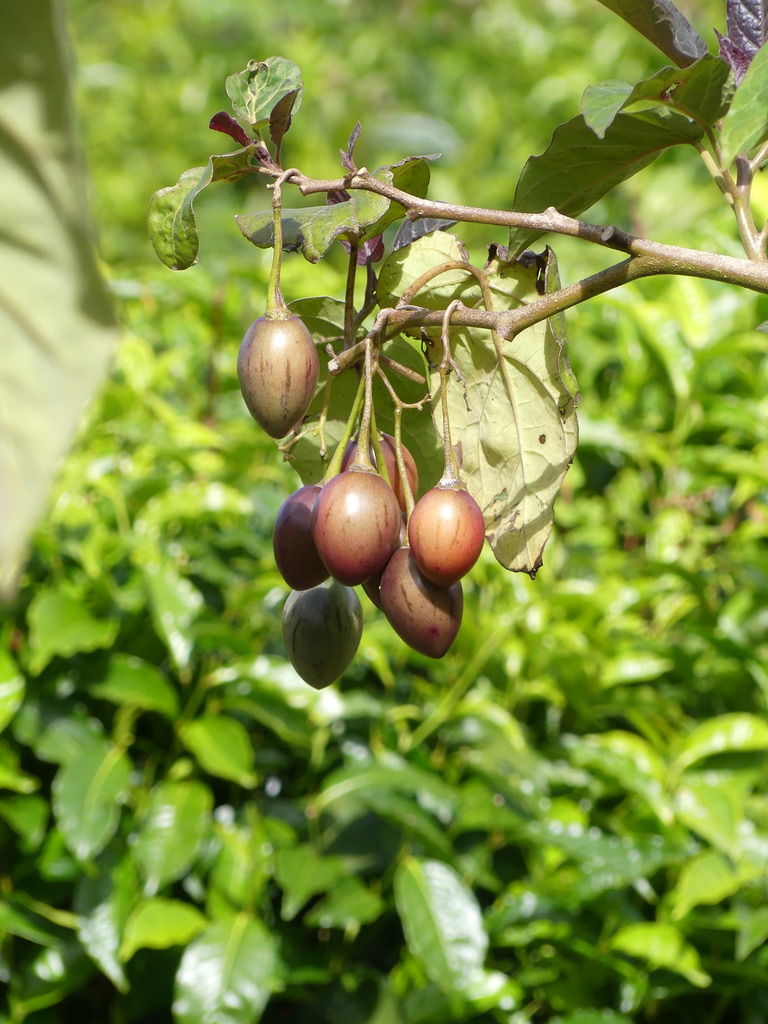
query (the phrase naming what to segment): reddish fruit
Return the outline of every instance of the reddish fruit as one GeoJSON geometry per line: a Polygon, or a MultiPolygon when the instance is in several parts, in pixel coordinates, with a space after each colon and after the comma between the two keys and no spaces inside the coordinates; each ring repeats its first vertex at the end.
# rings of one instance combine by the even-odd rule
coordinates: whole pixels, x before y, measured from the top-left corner
{"type": "Polygon", "coordinates": [[[448,587],[438,586],[425,577],[419,570],[409,548],[403,547],[393,554],[384,572],[380,589],[381,606],[388,620],[401,639],[416,651],[432,658],[442,658],[448,650],[460,627],[463,609],[463,592],[460,582],[448,587]]]}
{"type": "Polygon", "coordinates": [[[483,546],[485,535],[484,519],[478,504],[466,490],[437,487],[428,490],[415,505],[409,524],[408,537],[413,557],[424,575],[433,582],[442,586],[449,586],[463,577],[477,561],[483,546]]]}
{"type": "Polygon", "coordinates": [[[353,469],[333,477],[323,488],[315,503],[312,515],[312,533],[319,554],[331,575],[341,583],[351,586],[362,583],[374,575],[384,566],[397,545],[401,522],[400,509],[392,488],[377,474],[353,469]]]}
{"type": "Polygon", "coordinates": [[[319,485],[306,485],[293,493],[284,501],[277,513],[273,534],[273,549],[276,565],[286,583],[294,590],[302,591],[316,586],[328,578],[329,574],[317,551],[311,529],[312,509],[321,490],[319,485]]]}
{"type": "MultiPolygon", "coordinates": [[[[389,479],[402,510],[406,509],[405,493],[402,481],[397,466],[395,444],[395,440],[390,434],[382,433],[380,443],[389,479]]],[[[418,493],[419,474],[417,466],[408,448],[403,444],[402,449],[407,478],[414,499],[418,493]]],[[[341,468],[342,472],[346,471],[352,464],[357,452],[357,441],[350,440],[346,447],[341,468]]],[[[374,449],[372,445],[370,449],[371,459],[376,466],[374,449]]]]}
{"type": "MultiPolygon", "coordinates": [[[[381,602],[380,589],[383,576],[386,569],[386,565],[373,576],[363,582],[362,587],[364,591],[373,604],[380,610],[383,610],[381,602]]],[[[405,521],[405,517],[401,515],[401,526],[398,541],[398,547],[402,546],[405,542],[406,536],[405,521]]]]}
{"type": "Polygon", "coordinates": [[[360,602],[355,591],[332,580],[302,592],[292,591],[285,603],[282,622],[284,643],[290,660],[297,673],[308,683],[317,689],[327,687],[347,669],[357,651],[362,633],[362,612],[360,602]]]}
{"type": "Polygon", "coordinates": [[[312,336],[300,318],[292,316],[285,319],[262,316],[253,322],[245,333],[238,355],[237,372],[243,397],[252,416],[271,437],[281,438],[300,422],[306,413],[314,395],[319,375],[319,362],[312,336]]]}

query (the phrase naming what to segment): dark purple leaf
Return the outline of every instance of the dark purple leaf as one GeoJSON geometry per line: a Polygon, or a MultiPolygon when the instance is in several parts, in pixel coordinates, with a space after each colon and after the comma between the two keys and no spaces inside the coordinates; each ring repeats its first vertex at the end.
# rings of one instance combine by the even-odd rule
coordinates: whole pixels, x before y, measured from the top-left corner
{"type": "Polygon", "coordinates": [[[327,192],[326,197],[326,205],[335,205],[344,202],[349,201],[351,197],[349,192],[344,189],[332,189],[327,192]]]}
{"type": "Polygon", "coordinates": [[[731,44],[748,57],[748,63],[766,41],[768,30],[767,22],[768,16],[768,0],[727,0],[727,37],[731,44]]]}
{"type": "Polygon", "coordinates": [[[283,96],[271,111],[269,123],[270,138],[275,145],[279,149],[283,137],[291,127],[291,114],[300,92],[299,88],[283,96]]]}
{"type": "Polygon", "coordinates": [[[446,230],[456,224],[456,220],[424,217],[411,221],[405,221],[398,230],[392,245],[393,252],[428,234],[438,230],[446,230]]]}
{"type": "Polygon", "coordinates": [[[681,13],[670,0],[599,0],[602,4],[624,19],[658,48],[679,67],[686,67],[708,52],[707,45],[681,13]]]}
{"type": "Polygon", "coordinates": [[[358,121],[350,134],[346,151],[340,150],[342,164],[349,172],[354,172],[358,169],[353,157],[354,149],[362,130],[361,123],[358,121]]]}
{"type": "Polygon", "coordinates": [[[237,121],[225,111],[220,111],[211,118],[209,124],[209,128],[223,133],[228,135],[242,146],[247,146],[251,144],[251,140],[237,121]]]}
{"type": "Polygon", "coordinates": [[[727,37],[723,36],[718,32],[716,32],[719,42],[719,55],[732,69],[734,76],[735,84],[738,86],[741,82],[751,62],[751,55],[742,50],[727,37]]]}

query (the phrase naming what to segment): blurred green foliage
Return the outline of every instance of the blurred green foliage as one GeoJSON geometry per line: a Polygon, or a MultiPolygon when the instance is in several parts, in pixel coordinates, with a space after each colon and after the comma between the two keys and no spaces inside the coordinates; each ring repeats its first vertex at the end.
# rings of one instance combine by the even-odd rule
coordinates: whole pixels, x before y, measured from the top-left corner
{"type": "MultiPolygon", "coordinates": [[[[338,174],[337,153],[358,117],[364,129],[358,155],[372,166],[419,151],[445,151],[434,177],[433,196],[504,206],[524,158],[543,149],[555,124],[575,114],[583,87],[607,77],[637,78],[659,66],[654,54],[602,6],[558,0],[534,5],[511,0],[247,5],[237,0],[74,0],[71,10],[79,68],[79,102],[104,260],[124,326],[114,371],[63,469],[16,601],[0,628],[0,1022],[294,1022],[352,1024],[719,1022],[763,1024],[768,1012],[766,749],[768,558],[768,359],[757,324],[768,318],[768,300],[695,280],[651,281],[612,293],[569,314],[571,360],[581,387],[581,444],[556,507],[555,531],[536,581],[506,574],[487,551],[466,582],[465,621],[450,655],[434,664],[405,648],[370,604],[358,658],[338,685],[319,694],[300,683],[283,656],[279,625],[284,591],[269,543],[274,513],[297,479],[244,412],[234,373],[238,339],[265,302],[267,259],[242,239],[230,215],[267,205],[264,187],[211,189],[200,201],[201,263],[178,276],[157,264],[143,226],[149,194],[228,143],[206,129],[209,116],[227,105],[223,78],[253,57],[281,53],[300,64],[308,89],[284,158],[319,176],[338,174]]],[[[662,240],[737,253],[735,229],[692,153],[672,153],[602,203],[591,219],[631,224],[662,240]]],[[[286,298],[343,293],[342,253],[311,266],[295,255],[284,264],[286,298]]],[[[555,240],[565,282],[604,263],[606,255],[555,240]]],[[[697,26],[723,25],[719,4],[686,11],[697,26]]],[[[476,228],[466,235],[479,250],[493,235],[476,228]]]]}

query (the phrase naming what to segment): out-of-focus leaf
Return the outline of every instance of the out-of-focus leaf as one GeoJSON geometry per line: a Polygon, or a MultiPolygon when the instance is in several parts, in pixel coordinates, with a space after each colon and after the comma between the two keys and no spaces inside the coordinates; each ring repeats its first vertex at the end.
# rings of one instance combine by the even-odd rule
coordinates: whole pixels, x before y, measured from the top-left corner
{"type": "Polygon", "coordinates": [[[0,733],[6,727],[13,717],[23,701],[26,685],[24,678],[10,654],[0,647],[0,733]]]}
{"type": "Polygon", "coordinates": [[[67,931],[63,928],[45,920],[41,915],[10,901],[0,899],[0,928],[7,934],[18,936],[27,940],[52,949],[59,949],[63,948],[67,939],[67,931]]]}
{"type": "Polygon", "coordinates": [[[176,666],[181,670],[188,665],[193,649],[192,625],[202,609],[203,598],[199,590],[187,579],[176,572],[171,566],[151,558],[144,567],[145,577],[150,597],[152,616],[158,635],[163,639],[176,666]]]}
{"type": "Polygon", "coordinates": [[[736,914],[739,925],[736,940],[736,961],[744,961],[756,948],[761,947],[768,937],[768,906],[752,907],[742,905],[736,908],[736,914]]]}
{"type": "Polygon", "coordinates": [[[276,108],[288,97],[295,94],[291,108],[298,111],[303,85],[299,67],[284,57],[274,56],[261,60],[250,60],[244,70],[228,76],[226,83],[226,90],[236,114],[246,120],[258,131],[268,125],[276,108]]]}
{"type": "Polygon", "coordinates": [[[25,970],[14,975],[10,989],[10,1000],[12,1019],[23,1020],[27,1015],[62,1002],[67,995],[84,987],[95,970],[92,963],[77,940],[71,939],[58,949],[46,949],[40,952],[25,970]]]}
{"type": "Polygon", "coordinates": [[[98,752],[103,752],[105,741],[104,729],[96,719],[83,717],[73,712],[67,716],[57,717],[41,730],[35,729],[29,740],[34,747],[36,756],[42,760],[59,764],[66,764],[78,759],[86,749],[94,749],[98,752]]]}
{"type": "Polygon", "coordinates": [[[653,76],[634,85],[614,80],[587,87],[582,97],[580,108],[586,123],[601,139],[618,112],[637,102],[655,101],[672,107],[681,113],[712,127],[727,110],[734,88],[730,67],[725,62],[711,54],[706,54],[687,68],[663,68],[653,76]]]}
{"type": "Polygon", "coordinates": [[[453,869],[440,861],[420,861],[413,857],[406,857],[397,867],[394,880],[395,901],[410,952],[422,965],[430,979],[443,990],[462,994],[469,978],[482,970],[488,945],[480,908],[472,892],[453,869]]]}
{"type": "Polygon", "coordinates": [[[680,772],[698,761],[716,754],[732,751],[744,752],[768,749],[768,723],[755,715],[744,713],[731,713],[712,718],[700,725],[687,736],[673,765],[675,771],[680,772]]]}
{"type": "Polygon", "coordinates": [[[310,898],[320,893],[332,891],[347,874],[346,866],[341,858],[334,856],[318,857],[308,845],[277,852],[275,859],[275,876],[284,891],[281,913],[283,920],[292,920],[310,898]]]}
{"type": "MultiPolygon", "coordinates": [[[[577,216],[589,208],[619,184],[648,166],[665,150],[675,145],[693,142],[703,134],[703,128],[679,114],[662,108],[654,108],[642,112],[619,113],[607,129],[603,138],[598,138],[580,115],[556,128],[549,146],[542,155],[531,157],[525,164],[516,187],[513,209],[522,212],[540,212],[553,205],[562,214],[577,216]]],[[[510,232],[509,255],[514,257],[532,244],[543,232],[514,227],[510,232]]]]}
{"type": "Polygon", "coordinates": [[[6,12],[0,37],[0,210],[0,335],[4,354],[0,366],[0,402],[4,425],[0,440],[0,504],[3,520],[0,536],[0,598],[13,594],[30,533],[41,513],[52,478],[81,419],[84,407],[104,375],[116,338],[112,308],[94,258],[82,166],[72,112],[71,75],[63,3],[47,0],[34,6],[18,5],[6,12]]]}
{"type": "Polygon", "coordinates": [[[251,788],[256,784],[257,778],[253,771],[254,759],[253,745],[245,728],[241,722],[227,716],[204,716],[184,724],[180,730],[181,739],[205,770],[216,777],[232,780],[247,788],[251,788]]]}
{"type": "Polygon", "coordinates": [[[764,101],[765,95],[768,90],[768,47],[763,46],[756,54],[735,94],[727,114],[723,120],[720,139],[723,166],[728,167],[737,155],[748,152],[765,140],[768,135],[768,114],[764,101]]]}
{"type": "Polygon", "coordinates": [[[384,900],[368,888],[354,875],[343,879],[319,902],[303,917],[304,923],[313,927],[332,928],[355,928],[376,920],[382,913],[385,908],[384,900]]]}
{"type": "Polygon", "coordinates": [[[19,794],[0,798],[0,818],[4,819],[23,839],[28,850],[34,850],[40,845],[45,835],[50,811],[48,800],[37,795],[19,794]]]}
{"type": "Polygon", "coordinates": [[[685,67],[708,52],[706,44],[671,0],[600,0],[601,3],[625,20],[679,66],[685,67]]]}
{"type": "Polygon", "coordinates": [[[182,876],[197,857],[200,846],[209,829],[213,799],[209,788],[199,781],[162,782],[151,792],[147,809],[133,849],[133,855],[144,881],[144,893],[148,896],[154,895],[160,887],[182,876]]]}
{"type": "Polygon", "coordinates": [[[127,856],[118,862],[108,849],[100,860],[94,873],[83,875],[77,884],[74,897],[74,908],[78,916],[77,935],[87,953],[121,993],[128,992],[128,980],[118,956],[123,930],[131,908],[137,896],[137,884],[135,868],[127,856]]]}
{"type": "Polygon", "coordinates": [[[195,264],[198,258],[199,240],[193,203],[200,191],[215,181],[236,181],[254,172],[253,152],[255,147],[251,145],[230,154],[210,156],[206,167],[194,167],[184,172],[175,184],[156,191],[151,198],[148,214],[148,227],[150,239],[159,259],[170,269],[179,270],[187,269],[195,264]]]}
{"type": "Polygon", "coordinates": [[[262,922],[244,912],[231,919],[212,924],[186,948],[176,975],[173,1006],[174,1020],[179,1024],[201,1024],[214,1021],[218,1024],[252,1024],[259,1020],[268,1001],[278,982],[278,960],[273,936],[262,922]]]}
{"type": "Polygon", "coordinates": [[[723,855],[714,850],[706,850],[686,862],[681,869],[680,876],[671,894],[672,907],[671,912],[671,920],[681,920],[697,905],[715,905],[738,891],[743,883],[739,873],[723,855]]]}
{"type": "Polygon", "coordinates": [[[20,769],[18,755],[7,744],[0,744],[0,789],[8,789],[15,793],[28,794],[38,789],[40,784],[38,779],[20,769]]]}
{"type": "Polygon", "coordinates": [[[599,1010],[595,1009],[579,1010],[574,1013],[561,1018],[559,1024],[632,1024],[631,1020],[624,1015],[606,1008],[599,1010]]]}
{"type": "Polygon", "coordinates": [[[739,841],[738,826],[744,811],[744,793],[740,785],[724,781],[718,784],[705,778],[690,778],[686,775],[675,793],[675,816],[694,832],[706,839],[714,846],[731,856],[737,856],[739,841]]]}
{"type": "Polygon", "coordinates": [[[128,796],[128,785],[132,764],[126,754],[118,748],[105,742],[102,748],[94,747],[85,748],[80,757],[65,764],[60,768],[53,782],[53,807],[59,828],[69,848],[78,861],[86,861],[102,850],[117,828],[121,805],[128,796]]]}
{"type": "Polygon", "coordinates": [[[711,982],[711,977],[703,970],[699,956],[695,948],[686,941],[680,931],[672,925],[658,922],[630,924],[620,929],[613,937],[610,943],[612,949],[643,960],[652,968],[665,968],[686,977],[696,987],[707,987],[711,982]]]}
{"type": "Polygon", "coordinates": [[[140,903],[135,907],[126,921],[119,953],[120,961],[127,962],[138,949],[145,947],[159,949],[163,949],[173,945],[186,945],[207,926],[208,921],[204,914],[191,904],[180,900],[155,897],[140,903]]]}
{"type": "Polygon", "coordinates": [[[42,590],[33,600],[28,610],[29,640],[28,668],[33,675],[38,675],[54,656],[69,657],[82,651],[90,651],[111,646],[118,632],[119,624],[116,618],[97,618],[92,615],[84,601],[70,595],[56,590],[42,590]]]}
{"type": "Polygon", "coordinates": [[[178,694],[162,672],[151,664],[135,656],[117,653],[111,656],[106,675],[102,682],[92,684],[89,691],[96,697],[110,701],[116,704],[132,706],[147,710],[156,710],[170,718],[175,718],[179,709],[178,694]]]}

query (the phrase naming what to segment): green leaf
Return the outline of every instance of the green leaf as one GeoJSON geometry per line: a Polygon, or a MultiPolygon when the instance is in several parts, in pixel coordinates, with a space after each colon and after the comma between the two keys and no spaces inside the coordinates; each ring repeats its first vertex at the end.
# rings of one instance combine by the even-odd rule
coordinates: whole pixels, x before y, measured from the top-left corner
{"type": "Polygon", "coordinates": [[[742,752],[763,750],[768,749],[768,724],[763,719],[748,713],[731,713],[712,718],[704,722],[690,733],[683,743],[673,766],[675,772],[681,772],[691,765],[705,758],[722,753],[735,751],[742,752]]]}
{"type": "Polygon", "coordinates": [[[630,1018],[606,1008],[599,1010],[594,1009],[584,1010],[578,1010],[574,1013],[561,1018],[558,1024],[632,1024],[630,1018]]]}
{"type": "MultiPolygon", "coordinates": [[[[597,137],[581,115],[557,127],[545,152],[527,160],[516,186],[513,209],[522,212],[539,212],[554,206],[560,213],[575,217],[588,209],[619,184],[648,166],[666,149],[679,144],[693,142],[703,134],[702,128],[681,115],[661,107],[635,113],[619,113],[607,129],[603,138],[597,137]]],[[[514,227],[510,232],[509,255],[514,257],[532,244],[543,232],[514,227]]]]}
{"type": "Polygon", "coordinates": [[[120,961],[127,962],[139,948],[163,949],[175,945],[186,945],[207,926],[208,921],[204,914],[191,904],[179,900],[156,897],[139,903],[131,913],[125,925],[122,942],[119,953],[120,961]]]}
{"type": "Polygon", "coordinates": [[[291,60],[275,55],[262,61],[250,60],[243,71],[227,76],[226,89],[236,114],[246,120],[258,131],[270,123],[274,111],[289,97],[296,94],[292,107],[294,112],[298,110],[303,86],[300,69],[291,60]]]}
{"type": "Polygon", "coordinates": [[[18,754],[3,742],[0,746],[0,789],[8,789],[17,793],[28,794],[33,792],[39,788],[40,783],[35,777],[20,770],[18,754]]]}
{"type": "Polygon", "coordinates": [[[0,647],[0,733],[8,725],[23,701],[26,688],[26,683],[15,662],[8,652],[0,647]]]}
{"type": "Polygon", "coordinates": [[[182,726],[180,730],[181,739],[205,770],[216,777],[232,780],[247,788],[251,788],[258,782],[253,770],[254,762],[254,752],[251,738],[242,723],[227,716],[204,716],[182,726]]]}
{"type": "Polygon", "coordinates": [[[685,977],[696,987],[707,987],[713,979],[703,970],[697,950],[686,941],[680,931],[670,924],[652,922],[632,924],[620,929],[609,943],[612,950],[646,961],[651,968],[665,968],[685,977]]]}
{"type": "Polygon", "coordinates": [[[284,891],[281,912],[282,920],[292,920],[311,897],[332,890],[347,874],[347,867],[340,857],[332,856],[318,857],[309,845],[280,851],[275,855],[275,877],[284,891]]]}
{"type": "Polygon", "coordinates": [[[103,747],[89,747],[83,750],[80,757],[65,764],[60,768],[53,782],[53,809],[60,830],[69,849],[78,861],[87,861],[103,849],[116,830],[120,814],[120,805],[127,799],[129,777],[133,766],[126,754],[112,744],[104,743],[103,747]]]}
{"type": "Polygon", "coordinates": [[[137,883],[134,865],[128,856],[120,860],[109,849],[99,861],[96,872],[82,876],[77,883],[74,896],[74,908],[78,916],[77,935],[83,947],[107,978],[123,993],[128,991],[129,985],[123,966],[118,957],[122,934],[131,908],[137,896],[137,883]]]}
{"type": "Polygon", "coordinates": [[[67,931],[63,928],[49,922],[42,916],[20,905],[9,900],[0,900],[0,931],[8,934],[18,936],[32,942],[54,949],[63,948],[67,938],[67,931]]]}
{"type": "Polygon", "coordinates": [[[753,58],[735,94],[729,110],[722,123],[720,139],[722,167],[728,167],[739,154],[746,153],[764,141],[768,136],[768,108],[765,102],[765,97],[768,90],[768,46],[763,45],[753,58]]]}
{"type": "Polygon", "coordinates": [[[192,168],[184,172],[175,184],[156,191],[151,198],[148,213],[148,229],[151,242],[159,259],[170,269],[179,270],[187,269],[195,264],[198,258],[199,239],[193,205],[195,198],[206,187],[214,181],[238,181],[243,177],[254,172],[255,165],[253,159],[254,146],[249,146],[229,154],[211,156],[206,166],[192,168]]]}
{"type": "Polygon", "coordinates": [[[708,52],[706,44],[671,0],[600,0],[603,5],[620,16],[679,66],[685,67],[708,52]]]}
{"type": "Polygon", "coordinates": [[[327,896],[315,905],[303,918],[304,923],[312,927],[329,928],[355,928],[374,921],[380,917],[385,908],[385,901],[376,893],[371,891],[355,876],[342,878],[339,884],[332,889],[327,896]]]}
{"type": "Polygon", "coordinates": [[[178,715],[179,703],[177,692],[164,674],[150,663],[132,655],[118,653],[111,656],[105,678],[101,682],[90,685],[89,691],[93,696],[110,701],[116,704],[137,707],[143,710],[157,711],[172,719],[178,715]]]}
{"type": "Polygon", "coordinates": [[[732,856],[737,856],[739,847],[739,824],[743,819],[745,795],[741,786],[727,779],[716,784],[712,779],[691,777],[686,773],[675,794],[675,813],[678,820],[719,849],[732,856]]]}
{"type": "Polygon", "coordinates": [[[56,590],[43,590],[34,597],[28,609],[29,643],[28,667],[31,675],[38,675],[54,656],[70,657],[78,653],[110,647],[116,638],[120,623],[114,618],[97,618],[93,616],[84,602],[73,596],[56,590]]]}
{"type": "Polygon", "coordinates": [[[420,962],[430,979],[444,991],[462,994],[469,978],[482,970],[488,945],[488,937],[484,929],[480,908],[472,892],[450,866],[438,861],[421,861],[409,856],[399,862],[394,879],[395,901],[411,954],[420,962]]]}
{"type": "Polygon", "coordinates": [[[210,828],[213,798],[209,788],[199,781],[162,782],[152,790],[145,815],[132,850],[135,861],[144,880],[144,894],[151,897],[163,886],[183,876],[197,857],[200,847],[210,828]]]}
{"type": "Polygon", "coordinates": [[[94,257],[83,166],[72,110],[72,80],[65,23],[59,3],[46,0],[33,6],[18,5],[5,17],[0,40],[0,205],[0,333],[3,355],[0,365],[0,406],[5,426],[0,435],[0,506],[4,510],[0,540],[0,599],[9,598],[14,591],[31,532],[43,511],[51,481],[81,420],[84,408],[104,375],[116,341],[113,309],[94,257]]]}
{"type": "Polygon", "coordinates": [[[683,865],[677,882],[670,895],[672,905],[671,916],[672,920],[679,920],[684,917],[697,905],[716,905],[739,890],[743,883],[739,873],[723,855],[714,850],[707,850],[690,859],[683,865]]]}
{"type": "Polygon", "coordinates": [[[149,593],[152,616],[157,633],[164,641],[174,663],[178,669],[184,669],[191,659],[194,643],[191,630],[193,624],[203,607],[204,602],[201,593],[187,578],[180,575],[169,564],[163,564],[159,559],[149,558],[144,567],[145,578],[149,593]]]}
{"type": "Polygon", "coordinates": [[[0,817],[23,838],[27,850],[31,851],[37,849],[44,839],[48,823],[50,809],[48,801],[44,798],[36,795],[22,795],[4,797],[0,799],[0,817]]]}
{"type": "Polygon", "coordinates": [[[277,986],[278,959],[272,935],[264,924],[244,912],[230,920],[213,923],[186,948],[176,975],[173,1007],[174,1021],[178,1024],[201,1024],[214,1021],[218,1024],[253,1024],[260,1019],[272,993],[277,986]]]}
{"type": "Polygon", "coordinates": [[[13,977],[10,993],[12,1020],[22,1021],[30,1014],[62,1002],[70,993],[85,989],[89,978],[94,974],[94,968],[77,940],[71,939],[58,949],[44,949],[20,972],[13,977]]]}
{"type": "Polygon", "coordinates": [[[706,54],[686,68],[665,67],[651,77],[633,85],[614,80],[587,87],[583,95],[580,108],[586,123],[601,139],[618,112],[638,102],[651,102],[662,103],[712,128],[728,108],[734,89],[733,75],[730,68],[723,60],[710,54],[706,54]]]}
{"type": "MultiPolygon", "coordinates": [[[[497,346],[489,331],[456,329],[451,353],[465,380],[465,385],[453,379],[448,386],[448,407],[453,445],[458,457],[461,478],[483,512],[487,538],[497,560],[507,569],[534,575],[542,563],[542,553],[552,528],[555,501],[577,445],[576,391],[568,363],[564,329],[558,320],[539,323],[497,346]]],[[[538,297],[536,270],[494,262],[485,269],[496,309],[511,308],[538,297]]],[[[433,418],[436,430],[442,431],[439,371],[432,370],[433,418]]],[[[552,250],[546,250],[546,291],[557,289],[557,270],[552,250]]],[[[439,344],[431,344],[428,357],[432,366],[439,365],[439,344]]],[[[421,238],[408,247],[412,252],[405,265],[418,259],[421,238]]]]}
{"type": "Polygon", "coordinates": [[[755,908],[742,905],[736,908],[736,915],[739,925],[736,940],[736,960],[740,962],[744,960],[768,939],[768,907],[760,906],[755,908]]]}

